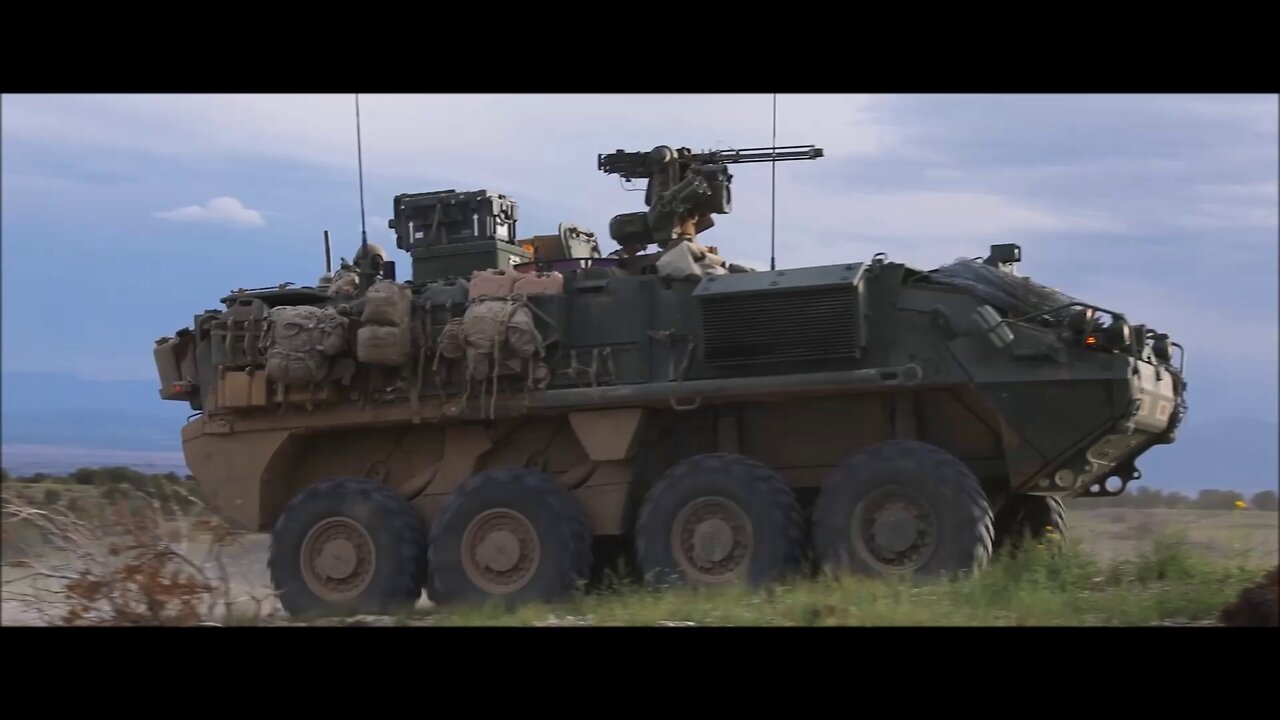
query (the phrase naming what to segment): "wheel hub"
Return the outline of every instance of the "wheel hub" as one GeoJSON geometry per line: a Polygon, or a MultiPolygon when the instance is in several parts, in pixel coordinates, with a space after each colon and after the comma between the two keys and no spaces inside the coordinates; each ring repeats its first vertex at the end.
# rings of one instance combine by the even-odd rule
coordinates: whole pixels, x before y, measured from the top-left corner
{"type": "Polygon", "coordinates": [[[694,547],[693,554],[695,560],[702,566],[710,566],[722,560],[729,555],[733,548],[733,532],[728,523],[719,518],[712,518],[699,524],[694,532],[693,543],[694,547]]]}
{"type": "Polygon", "coordinates": [[[907,508],[897,505],[886,508],[877,513],[874,520],[874,534],[876,543],[893,553],[901,553],[912,546],[923,528],[907,508]]]}
{"type": "Polygon", "coordinates": [[[672,530],[672,546],[677,563],[692,581],[704,583],[715,583],[733,581],[745,571],[753,546],[753,535],[750,521],[739,506],[723,498],[701,498],[684,507],[675,519],[672,530]]]}
{"type": "Polygon", "coordinates": [[[333,517],[316,524],[305,538],[300,551],[302,573],[307,586],[320,597],[330,601],[340,601],[352,599],[364,591],[372,577],[376,566],[376,553],[371,537],[357,522],[345,517],[333,517]]]}
{"type": "Polygon", "coordinates": [[[327,542],[321,550],[318,562],[318,569],[322,575],[332,579],[343,579],[349,576],[354,571],[357,561],[355,545],[345,538],[338,538],[327,542]]]}
{"type": "Polygon", "coordinates": [[[499,572],[505,572],[515,566],[519,559],[520,547],[519,541],[515,534],[507,530],[503,529],[491,533],[482,541],[477,550],[477,558],[484,567],[499,572]]]}
{"type": "Polygon", "coordinates": [[[498,595],[512,593],[525,586],[536,572],[540,557],[540,544],[534,527],[524,515],[502,507],[482,513],[469,524],[463,536],[462,551],[463,568],[471,581],[489,593],[498,595]]]}
{"type": "Polygon", "coordinates": [[[855,509],[852,527],[852,539],[857,550],[866,560],[886,571],[897,572],[914,570],[928,561],[936,547],[936,519],[928,503],[910,488],[899,486],[889,486],[876,491],[863,500],[855,509]]]}

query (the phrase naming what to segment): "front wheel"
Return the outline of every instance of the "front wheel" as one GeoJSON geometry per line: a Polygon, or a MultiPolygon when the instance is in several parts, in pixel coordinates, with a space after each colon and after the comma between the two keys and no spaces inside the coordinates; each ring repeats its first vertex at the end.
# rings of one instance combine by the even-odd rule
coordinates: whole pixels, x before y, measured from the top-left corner
{"type": "Polygon", "coordinates": [[[813,512],[813,543],[819,566],[830,572],[881,576],[908,573],[923,577],[950,575],[977,570],[988,564],[993,545],[993,519],[988,500],[976,477],[958,458],[935,446],[913,440],[893,440],[879,443],[853,455],[836,468],[821,489],[813,512]]]}
{"type": "Polygon", "coordinates": [[[1065,543],[1068,529],[1065,507],[1058,497],[1021,494],[1010,496],[995,518],[995,550],[1012,555],[1024,547],[1027,541],[1039,544],[1051,539],[1057,543],[1065,543]]]}

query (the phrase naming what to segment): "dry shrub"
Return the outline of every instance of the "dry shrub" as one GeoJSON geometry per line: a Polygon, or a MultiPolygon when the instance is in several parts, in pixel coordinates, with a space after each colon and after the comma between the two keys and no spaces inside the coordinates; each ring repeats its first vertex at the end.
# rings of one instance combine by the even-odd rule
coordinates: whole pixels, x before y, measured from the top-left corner
{"type": "Polygon", "coordinates": [[[232,598],[231,580],[223,558],[225,550],[239,538],[239,534],[196,503],[194,515],[168,522],[172,510],[154,499],[129,488],[118,502],[110,504],[105,517],[87,520],[62,507],[39,507],[19,495],[3,494],[3,523],[36,528],[42,540],[41,547],[25,548],[25,558],[8,562],[8,566],[26,568],[32,571],[4,582],[6,596],[22,603],[45,622],[60,625],[153,625],[172,626],[216,624],[219,618],[230,618],[233,604],[252,600],[254,620],[261,616],[265,597],[232,598]],[[193,557],[196,545],[205,545],[203,558],[193,557]],[[30,589],[9,591],[10,585],[29,583],[30,589]]]}
{"type": "Polygon", "coordinates": [[[1220,620],[1224,625],[1241,627],[1252,626],[1280,626],[1280,566],[1269,571],[1260,582],[1241,591],[1234,603],[1222,609],[1220,620]]]}

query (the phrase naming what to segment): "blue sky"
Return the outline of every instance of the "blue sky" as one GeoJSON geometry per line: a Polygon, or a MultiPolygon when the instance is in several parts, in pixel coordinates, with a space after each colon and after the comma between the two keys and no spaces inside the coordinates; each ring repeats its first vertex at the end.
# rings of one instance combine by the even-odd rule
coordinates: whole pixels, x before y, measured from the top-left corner
{"type": "MultiPolygon", "coordinates": [[[[1274,420],[1277,415],[1277,124],[1275,96],[904,96],[780,95],[778,144],[818,144],[826,158],[778,166],[778,256],[783,267],[868,259],[877,252],[923,268],[986,252],[991,243],[1018,242],[1024,249],[1023,274],[1171,333],[1187,345],[1192,414],[1204,419],[1240,416],[1274,420]]],[[[3,368],[60,371],[95,379],[152,379],[151,345],[233,288],[314,282],[323,269],[322,232],[332,231],[335,257],[351,255],[360,238],[352,96],[6,95],[2,100],[3,368]]],[[[551,232],[563,220],[595,228],[606,242],[610,216],[642,208],[642,197],[595,170],[596,153],[666,144],[705,148],[769,144],[770,95],[392,96],[361,97],[370,239],[382,242],[407,267],[386,226],[393,194],[450,188],[500,191],[520,201],[521,235],[551,232]]],[[[768,263],[769,169],[758,164],[735,169],[734,210],[704,238],[731,259],[764,267],[768,263]]]]}

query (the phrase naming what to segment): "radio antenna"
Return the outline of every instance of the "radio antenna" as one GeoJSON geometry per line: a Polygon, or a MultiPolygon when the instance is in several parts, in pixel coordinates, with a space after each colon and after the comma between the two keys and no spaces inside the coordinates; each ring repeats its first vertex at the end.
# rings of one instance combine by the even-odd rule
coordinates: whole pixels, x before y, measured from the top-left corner
{"type": "Polygon", "coordinates": [[[355,99],[358,163],[359,192],[360,196],[361,226],[361,270],[367,273],[372,269],[368,255],[363,182],[362,151],[359,104],[358,92],[355,99]]]}
{"type": "Polygon", "coordinates": [[[776,167],[777,106],[776,93],[773,93],[773,123],[771,147],[775,148],[772,154],[773,160],[771,164],[772,175],[771,180],[771,219],[770,238],[771,252],[770,271],[776,270],[776,167]]]}

